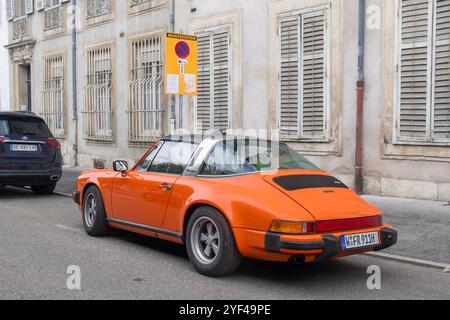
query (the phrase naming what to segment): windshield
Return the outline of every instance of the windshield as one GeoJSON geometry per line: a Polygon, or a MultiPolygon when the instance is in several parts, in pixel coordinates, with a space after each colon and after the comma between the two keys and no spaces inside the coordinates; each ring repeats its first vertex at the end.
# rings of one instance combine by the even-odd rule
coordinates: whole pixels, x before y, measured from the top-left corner
{"type": "Polygon", "coordinates": [[[203,175],[230,175],[248,173],[272,170],[302,169],[307,170],[321,170],[294,150],[284,143],[266,140],[248,139],[229,139],[218,143],[213,149],[200,174],[203,175]]]}
{"type": "Polygon", "coordinates": [[[52,138],[52,135],[49,130],[45,123],[40,119],[13,119],[0,119],[0,135],[5,136],[12,135],[33,136],[37,136],[47,138],[52,138]]]}

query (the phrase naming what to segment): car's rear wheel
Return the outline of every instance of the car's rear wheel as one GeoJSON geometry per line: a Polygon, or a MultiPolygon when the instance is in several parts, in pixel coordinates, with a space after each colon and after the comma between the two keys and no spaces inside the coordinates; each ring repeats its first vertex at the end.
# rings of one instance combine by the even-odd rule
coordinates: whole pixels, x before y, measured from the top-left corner
{"type": "Polygon", "coordinates": [[[84,197],[83,204],[83,224],[86,232],[91,236],[103,236],[108,234],[110,230],[107,220],[107,218],[101,194],[99,190],[96,186],[92,186],[87,189],[84,197]]]}
{"type": "Polygon", "coordinates": [[[186,232],[186,241],[187,251],[191,262],[199,273],[208,276],[215,277],[227,275],[233,273],[239,267],[241,260],[241,256],[237,248],[233,233],[228,222],[222,214],[213,208],[207,207],[199,207],[193,214],[189,220],[186,232]]]}
{"type": "Polygon", "coordinates": [[[54,191],[56,187],[56,182],[54,182],[44,185],[31,186],[32,191],[36,194],[43,195],[52,194],[54,191]]]}

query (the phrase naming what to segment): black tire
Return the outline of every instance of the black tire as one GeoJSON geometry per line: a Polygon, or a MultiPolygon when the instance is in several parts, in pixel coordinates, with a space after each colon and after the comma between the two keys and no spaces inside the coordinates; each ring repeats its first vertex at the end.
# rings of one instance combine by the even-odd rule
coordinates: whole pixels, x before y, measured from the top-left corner
{"type": "Polygon", "coordinates": [[[99,190],[96,186],[90,186],[86,191],[83,199],[82,214],[83,223],[85,230],[90,236],[97,237],[108,235],[110,231],[110,227],[107,221],[107,218],[101,194],[99,190]],[[92,203],[93,198],[95,202],[93,206],[95,209],[95,215],[89,215],[92,203]]]}
{"type": "MultiPolygon", "coordinates": [[[[225,217],[218,211],[210,207],[205,206],[197,209],[190,218],[186,230],[186,246],[188,255],[191,262],[198,272],[209,277],[218,277],[228,275],[236,271],[240,264],[242,257],[237,247],[233,233],[229,224],[225,217]],[[210,253],[215,256],[213,260],[206,256],[204,251],[199,251],[195,249],[204,244],[198,240],[202,233],[200,224],[203,223],[209,224],[213,222],[212,227],[218,231],[219,237],[219,241],[215,243],[215,249],[218,249],[217,253],[210,253]],[[209,258],[211,261],[207,261],[209,258]]],[[[210,244],[210,250],[213,249],[210,244]]]]}
{"type": "Polygon", "coordinates": [[[57,184],[56,182],[53,182],[45,185],[31,186],[32,191],[36,194],[40,195],[44,195],[53,194],[57,184]]]}

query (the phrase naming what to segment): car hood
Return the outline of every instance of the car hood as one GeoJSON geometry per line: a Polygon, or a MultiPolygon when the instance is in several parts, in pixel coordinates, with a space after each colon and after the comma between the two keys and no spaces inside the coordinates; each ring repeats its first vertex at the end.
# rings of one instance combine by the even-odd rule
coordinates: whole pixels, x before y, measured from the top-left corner
{"type": "Polygon", "coordinates": [[[281,171],[275,173],[269,174],[264,177],[265,181],[285,194],[304,208],[318,221],[323,221],[376,216],[382,214],[381,210],[369,204],[340,181],[328,173],[320,171],[290,170],[285,172],[281,171]]]}

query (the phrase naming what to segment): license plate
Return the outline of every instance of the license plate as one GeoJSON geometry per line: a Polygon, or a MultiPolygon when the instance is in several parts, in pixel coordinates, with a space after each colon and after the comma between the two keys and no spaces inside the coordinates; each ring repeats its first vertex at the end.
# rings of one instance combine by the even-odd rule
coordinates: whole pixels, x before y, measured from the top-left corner
{"type": "Polygon", "coordinates": [[[37,145],[23,144],[14,144],[10,145],[10,151],[27,152],[36,152],[38,151],[38,147],[37,145]]]}
{"type": "Polygon", "coordinates": [[[377,232],[367,232],[369,233],[364,233],[348,235],[345,235],[341,237],[341,242],[343,250],[347,250],[352,249],[366,247],[375,246],[380,244],[379,237],[379,233],[377,232]]]}

